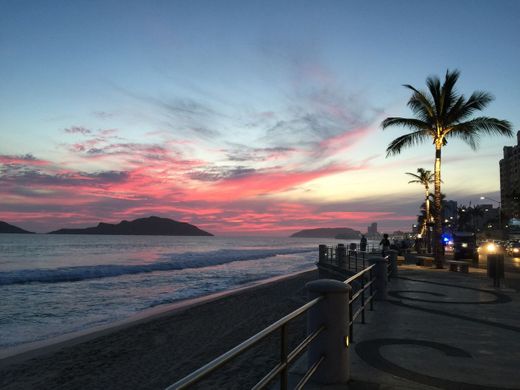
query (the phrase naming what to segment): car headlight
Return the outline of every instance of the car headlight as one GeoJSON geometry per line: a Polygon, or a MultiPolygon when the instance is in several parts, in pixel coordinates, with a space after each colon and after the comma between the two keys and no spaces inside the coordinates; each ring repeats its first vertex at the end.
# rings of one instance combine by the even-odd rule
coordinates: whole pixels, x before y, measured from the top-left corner
{"type": "Polygon", "coordinates": [[[463,248],[467,248],[468,246],[468,244],[466,243],[462,243],[461,246],[463,248]]]}
{"type": "Polygon", "coordinates": [[[495,253],[497,249],[496,245],[492,243],[489,243],[486,247],[487,252],[490,253],[495,253]]]}

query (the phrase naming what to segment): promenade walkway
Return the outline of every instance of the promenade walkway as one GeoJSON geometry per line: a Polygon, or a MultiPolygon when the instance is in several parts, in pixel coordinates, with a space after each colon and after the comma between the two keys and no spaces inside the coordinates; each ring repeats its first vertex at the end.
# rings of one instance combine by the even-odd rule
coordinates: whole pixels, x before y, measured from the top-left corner
{"type": "MultiPolygon", "coordinates": [[[[351,381],[348,386],[350,390],[365,389],[444,389],[485,390],[520,389],[520,274],[508,274],[501,288],[493,288],[485,270],[470,268],[470,274],[463,274],[412,265],[399,266],[399,275],[388,284],[388,300],[376,303],[375,311],[367,315],[367,325],[355,324],[355,339],[350,348],[351,370],[351,381]]],[[[313,389],[345,389],[347,386],[308,386],[313,389]]]]}

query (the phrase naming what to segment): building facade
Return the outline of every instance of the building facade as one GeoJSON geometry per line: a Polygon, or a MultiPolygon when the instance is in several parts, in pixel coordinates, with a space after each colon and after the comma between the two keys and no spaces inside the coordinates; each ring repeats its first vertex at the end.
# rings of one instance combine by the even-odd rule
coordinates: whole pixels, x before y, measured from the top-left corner
{"type": "Polygon", "coordinates": [[[508,221],[513,218],[520,219],[520,130],[517,133],[517,145],[513,146],[505,146],[503,149],[504,158],[499,162],[500,168],[500,178],[501,204],[503,220],[508,221]]]}
{"type": "Polygon", "coordinates": [[[377,236],[378,234],[378,230],[377,232],[378,227],[377,223],[372,223],[372,224],[368,226],[367,233],[368,236],[377,236]]]}

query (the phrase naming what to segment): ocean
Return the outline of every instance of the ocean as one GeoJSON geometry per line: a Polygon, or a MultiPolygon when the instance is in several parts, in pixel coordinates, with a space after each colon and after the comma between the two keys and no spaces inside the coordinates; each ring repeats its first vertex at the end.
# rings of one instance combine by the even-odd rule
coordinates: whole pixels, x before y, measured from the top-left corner
{"type": "Polygon", "coordinates": [[[127,319],[150,308],[232,289],[275,276],[313,269],[317,260],[318,244],[333,245],[343,241],[328,239],[245,237],[108,236],[104,235],[45,235],[1,234],[0,242],[0,352],[10,349],[127,319]]]}

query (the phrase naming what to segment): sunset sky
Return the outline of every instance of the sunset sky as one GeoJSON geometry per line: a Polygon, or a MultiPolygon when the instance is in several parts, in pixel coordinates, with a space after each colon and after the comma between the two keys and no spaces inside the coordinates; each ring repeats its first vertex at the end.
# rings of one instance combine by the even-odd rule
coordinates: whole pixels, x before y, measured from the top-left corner
{"type": "MultiPolygon", "coordinates": [[[[424,190],[418,185],[408,184],[407,172],[415,172],[417,168],[433,169],[434,150],[430,143],[386,159],[386,145],[406,130],[398,129],[381,130],[380,123],[386,116],[411,116],[406,104],[410,94],[401,84],[411,84],[422,89],[429,74],[443,76],[447,69],[460,69],[459,91],[468,96],[475,90],[485,90],[496,97],[483,114],[511,121],[515,131],[520,129],[520,2],[514,1],[196,1],[29,1],[4,0],[0,5],[0,220],[41,233],[61,227],[83,227],[152,215],[189,222],[218,235],[287,235],[303,228],[348,226],[364,231],[370,222],[379,222],[380,231],[409,230],[416,219],[424,190]]],[[[461,141],[451,141],[443,151],[443,193],[460,203],[480,203],[480,195],[499,199],[499,165],[503,146],[516,144],[515,138],[483,138],[477,153],[461,141]]]]}

